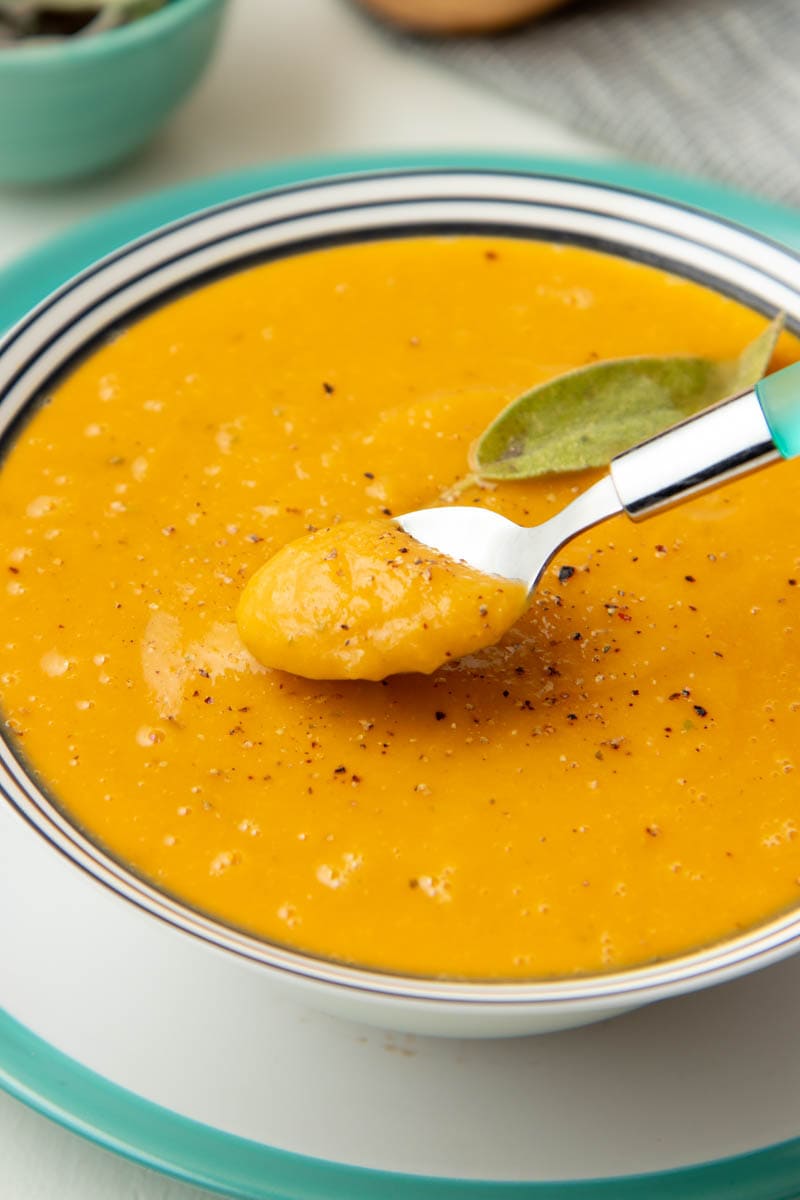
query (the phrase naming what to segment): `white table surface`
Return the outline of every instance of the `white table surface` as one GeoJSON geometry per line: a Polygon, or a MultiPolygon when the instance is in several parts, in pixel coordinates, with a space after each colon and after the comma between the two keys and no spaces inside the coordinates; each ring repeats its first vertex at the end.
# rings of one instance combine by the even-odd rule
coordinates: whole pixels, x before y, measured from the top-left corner
{"type": "MultiPolygon", "coordinates": [[[[233,0],[221,48],[207,76],[180,112],[149,148],[117,172],[82,184],[43,189],[0,191],[0,266],[74,223],[150,191],[206,175],[296,156],[423,149],[506,150],[535,154],[609,157],[609,150],[564,129],[546,116],[521,109],[398,46],[342,0],[233,0]]],[[[165,1178],[92,1146],[0,1093],[0,1197],[4,1200],[202,1200],[211,1194],[165,1178]]]]}

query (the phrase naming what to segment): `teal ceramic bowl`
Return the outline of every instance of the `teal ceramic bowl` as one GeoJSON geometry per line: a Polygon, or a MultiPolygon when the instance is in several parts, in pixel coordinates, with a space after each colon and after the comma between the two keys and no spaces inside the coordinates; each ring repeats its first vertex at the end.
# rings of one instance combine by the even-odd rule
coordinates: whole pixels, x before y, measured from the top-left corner
{"type": "Polygon", "coordinates": [[[146,142],[197,82],[209,60],[216,41],[226,0],[172,0],[162,9],[122,27],[96,35],[37,45],[35,41],[0,50],[0,184],[48,183],[87,175],[119,162],[146,142]]]}

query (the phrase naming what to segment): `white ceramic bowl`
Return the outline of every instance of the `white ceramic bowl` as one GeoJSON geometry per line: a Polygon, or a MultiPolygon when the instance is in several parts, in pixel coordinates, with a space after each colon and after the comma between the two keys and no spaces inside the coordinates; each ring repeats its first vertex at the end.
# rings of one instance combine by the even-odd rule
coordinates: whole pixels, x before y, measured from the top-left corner
{"type": "MultiPolygon", "coordinates": [[[[79,832],[40,789],[8,746],[2,747],[0,825],[0,909],[16,916],[1,933],[0,954],[17,968],[3,982],[11,1011],[27,1012],[47,1002],[33,986],[42,955],[63,963],[84,985],[87,1018],[130,1003],[130,980],[157,980],[163,1011],[184,994],[188,979],[204,997],[223,997],[240,982],[249,989],[290,988],[311,1005],[365,1022],[413,1032],[463,1036],[507,1036],[567,1028],[595,1021],[667,997],[712,985],[767,965],[800,949],[800,909],[701,951],[633,970],[552,982],[464,983],[406,977],[340,965],[244,935],[165,896],[125,869],[79,832]]],[[[669,202],[602,185],[509,172],[430,169],[387,172],[309,183],[242,199],[185,219],[118,251],[64,286],[12,330],[0,347],[0,433],[5,431],[59,371],[98,337],[152,303],[209,276],[265,258],[342,241],[420,233],[482,232],[578,243],[650,263],[700,281],[767,314],[783,308],[793,329],[800,327],[800,271],[795,254],[721,220],[669,202]]]]}

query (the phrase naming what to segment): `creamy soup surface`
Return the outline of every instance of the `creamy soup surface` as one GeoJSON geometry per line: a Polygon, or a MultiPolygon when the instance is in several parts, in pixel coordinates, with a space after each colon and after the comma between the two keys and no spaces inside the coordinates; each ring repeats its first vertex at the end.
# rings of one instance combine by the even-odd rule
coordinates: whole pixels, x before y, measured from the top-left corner
{"type": "MultiPolygon", "coordinates": [[[[287,541],[344,520],[391,516],[435,502],[466,474],[469,445],[508,401],[537,382],[597,359],[667,352],[732,357],[764,326],[763,318],[692,283],[585,249],[457,236],[343,246],[258,266],[208,285],[142,318],[78,366],[19,432],[0,470],[2,705],[8,738],[66,813],[101,846],[161,889],[234,926],[315,954],[392,971],[466,978],[538,978],[627,968],[695,948],[756,924],[800,902],[800,464],[777,467],[638,526],[620,517],[570,545],[552,565],[532,606],[497,645],[448,663],[432,674],[395,675],[382,682],[314,681],[260,666],[240,641],[234,614],[247,579],[287,541]]],[[[464,491],[457,502],[496,508],[523,524],[546,519],[598,476],[590,473],[464,491]]],[[[798,343],[784,336],[773,366],[800,357],[798,343]]]]}

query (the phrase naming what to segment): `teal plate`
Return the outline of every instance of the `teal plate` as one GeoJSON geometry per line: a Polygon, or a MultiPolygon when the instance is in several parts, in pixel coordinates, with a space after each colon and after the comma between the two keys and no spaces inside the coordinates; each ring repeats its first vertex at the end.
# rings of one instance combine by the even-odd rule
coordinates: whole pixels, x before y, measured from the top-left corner
{"type": "Polygon", "coordinates": [[[65,1127],[128,1158],[181,1179],[244,1200],[470,1200],[638,1200],[796,1200],[800,1183],[800,1139],[708,1164],[652,1174],[570,1182],[517,1183],[434,1178],[351,1167],[283,1151],[225,1133],[187,1119],[111,1083],[54,1049],[8,1016],[0,1014],[0,1083],[12,1094],[65,1127]]]}
{"type": "MultiPolygon", "coordinates": [[[[162,1108],[114,1084],[67,1057],[6,1014],[0,1012],[0,1083],[9,1093],[70,1130],[131,1159],[181,1179],[243,1200],[420,1200],[442,1196],[488,1200],[519,1194],[537,1200],[796,1200],[800,1192],[800,1138],[715,1162],[651,1174],[577,1181],[524,1183],[432,1178],[353,1167],[291,1153],[224,1133],[162,1108]]],[[[55,288],[100,257],[170,221],[242,195],[309,179],[391,167],[432,166],[526,170],[631,188],[704,209],[800,249],[800,215],[749,196],[634,165],[479,155],[407,156],[299,161],[196,182],[131,203],[81,226],[6,268],[0,300],[0,328],[8,327],[55,288]]]]}
{"type": "Polygon", "coordinates": [[[0,330],[7,328],[58,286],[101,257],[171,221],[180,219],[207,207],[269,188],[289,186],[311,179],[393,167],[448,167],[531,171],[592,181],[647,192],[706,210],[800,250],[800,213],[699,180],[685,179],[639,165],[487,154],[429,155],[410,154],[387,157],[361,156],[299,160],[206,179],[160,192],[112,210],[78,226],[8,266],[2,274],[4,292],[0,297],[0,330]]]}

